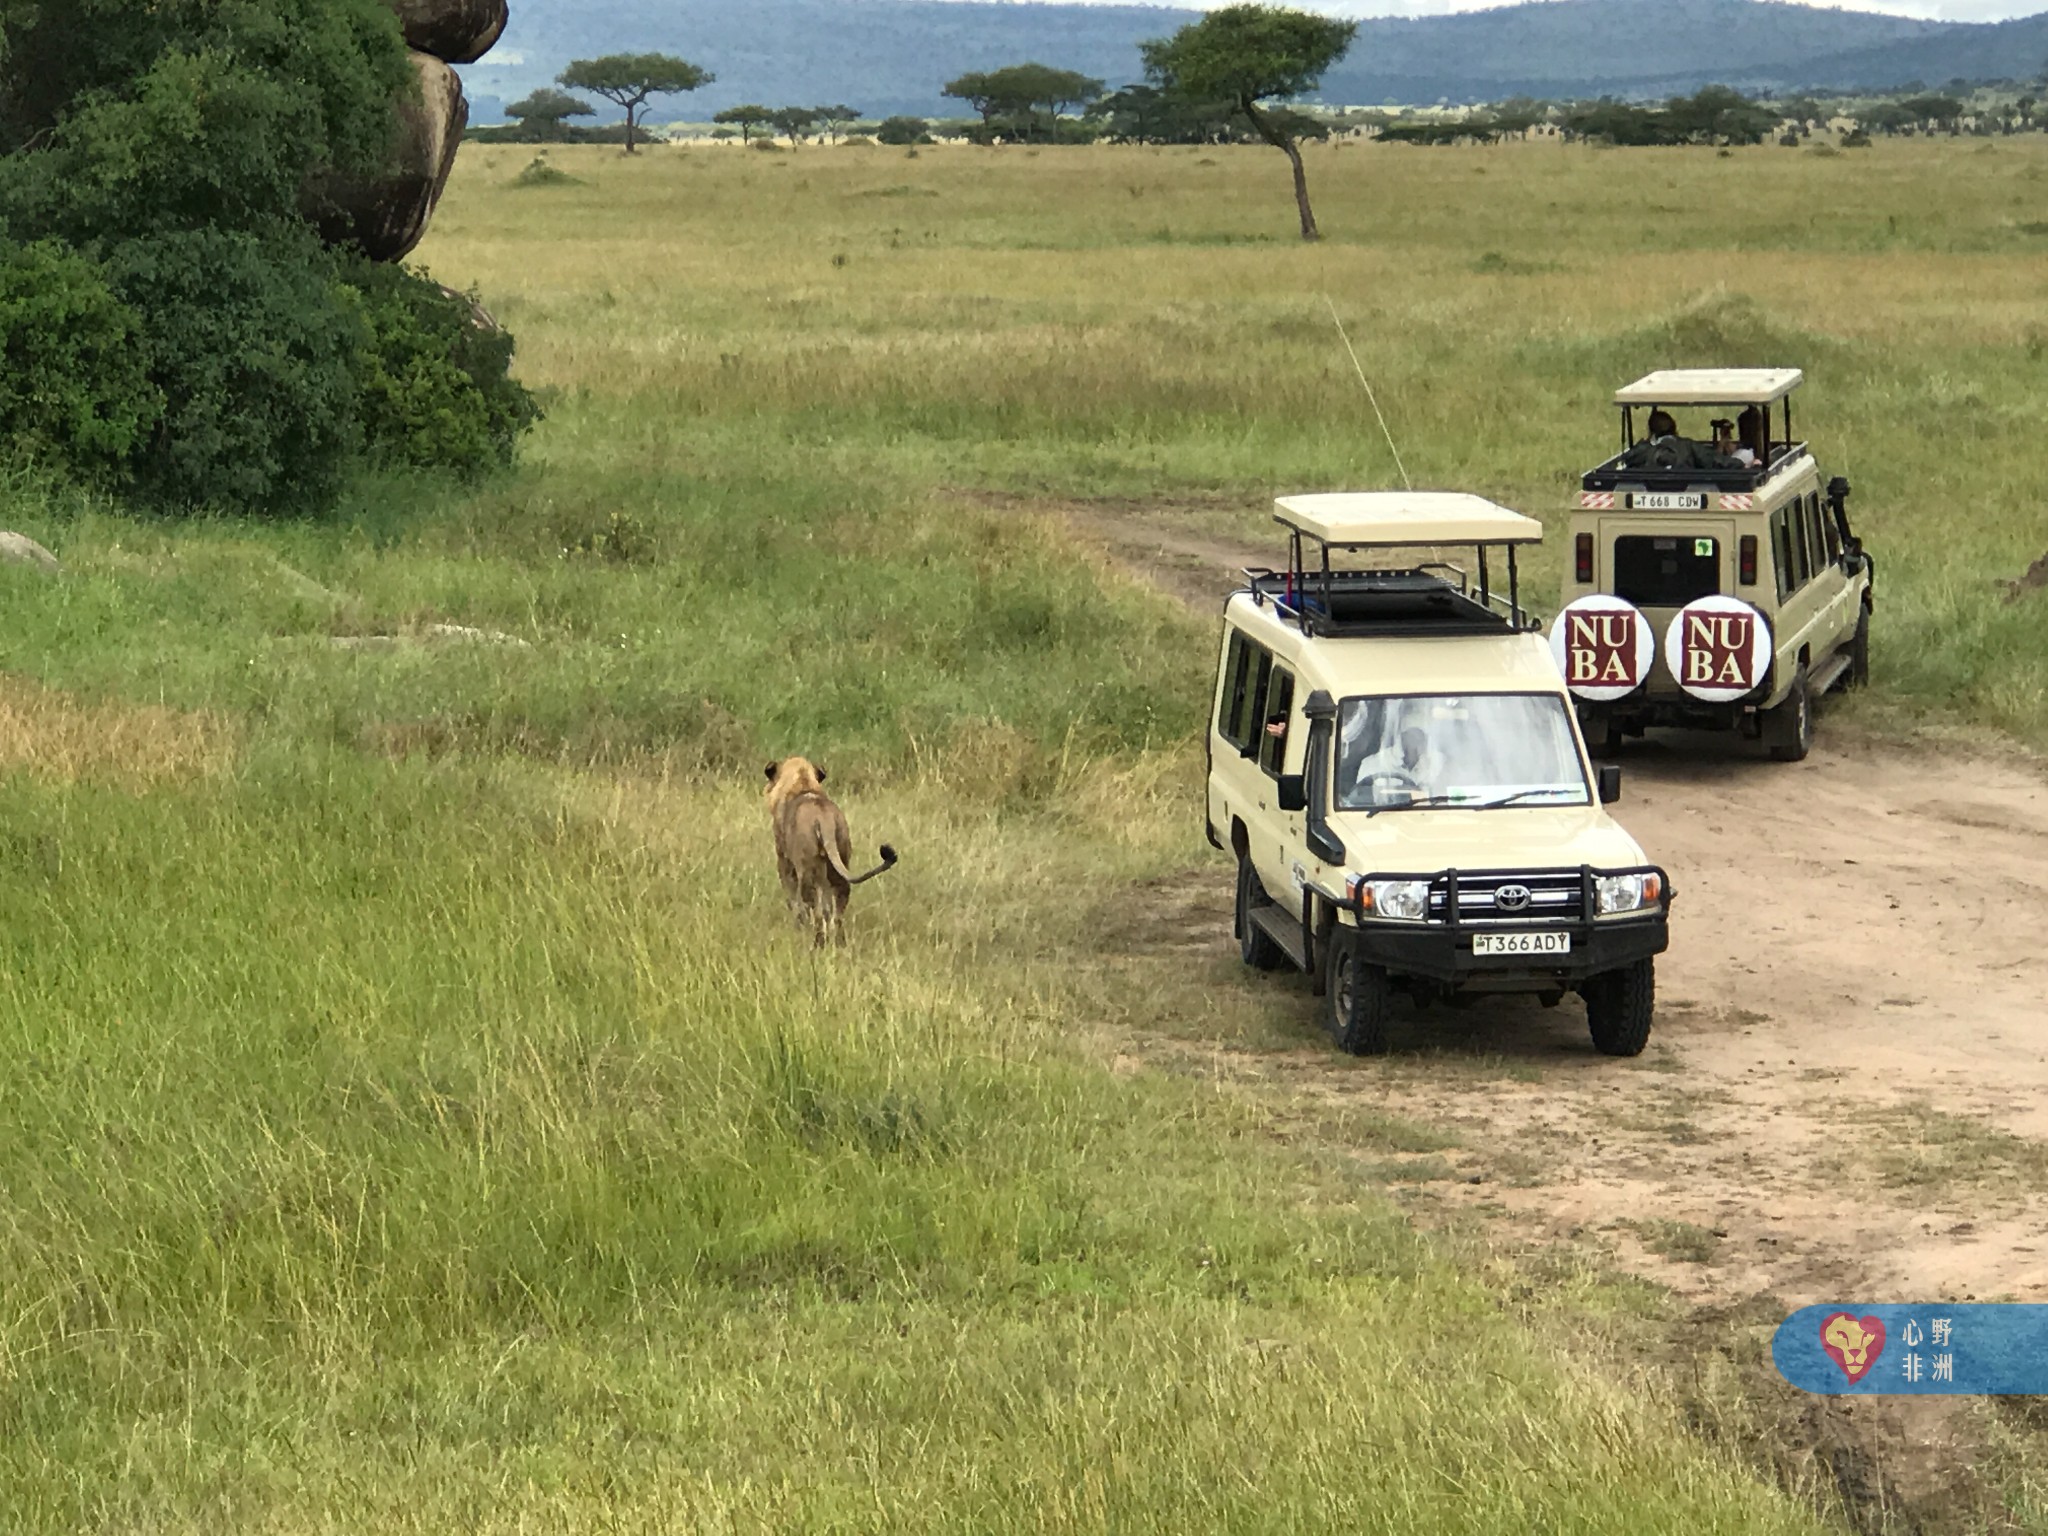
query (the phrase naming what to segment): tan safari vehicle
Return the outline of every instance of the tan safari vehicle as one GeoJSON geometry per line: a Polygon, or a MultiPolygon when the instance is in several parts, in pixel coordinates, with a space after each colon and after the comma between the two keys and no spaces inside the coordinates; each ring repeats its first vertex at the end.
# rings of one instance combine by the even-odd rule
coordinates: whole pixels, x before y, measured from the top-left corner
{"type": "Polygon", "coordinates": [[[1247,965],[1307,971],[1337,1045],[1357,1055],[1385,1052],[1395,997],[1466,1004],[1488,993],[1532,993],[1549,1006],[1581,994],[1595,1047],[1611,1056],[1641,1053],[1653,1022],[1654,956],[1666,949],[1671,882],[1603,808],[1619,796],[1619,768],[1591,765],[1550,645],[1520,604],[1518,550],[1541,539],[1540,523],[1475,496],[1442,493],[1310,494],[1279,499],[1275,518],[1290,531],[1287,570],[1255,570],[1227,602],[1208,742],[1207,826],[1210,843],[1237,856],[1236,934],[1247,965]]]}
{"type": "Polygon", "coordinates": [[[1846,479],[1823,480],[1808,446],[1793,436],[1790,396],[1803,380],[1796,369],[1656,371],[1616,392],[1622,415],[1622,452],[1583,474],[1571,525],[1573,555],[1552,639],[1586,735],[1608,754],[1650,726],[1735,729],[1787,762],[1805,758],[1813,739],[1815,703],[1828,689],[1866,683],[1874,562],[1848,527],[1846,479]]]}

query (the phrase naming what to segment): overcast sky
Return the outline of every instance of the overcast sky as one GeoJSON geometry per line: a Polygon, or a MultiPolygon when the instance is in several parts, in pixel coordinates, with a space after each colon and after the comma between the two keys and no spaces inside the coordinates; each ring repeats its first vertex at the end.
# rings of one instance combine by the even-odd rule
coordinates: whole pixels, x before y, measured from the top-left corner
{"type": "MultiPolygon", "coordinates": [[[[2016,3],[2012,0],[1860,0],[1857,4],[1828,7],[1952,21],[1993,21],[2033,14],[2044,9],[2043,0],[2016,3]]],[[[1288,0],[1299,7],[1342,16],[1418,16],[1494,8],[1511,0],[1288,0]]],[[[1228,0],[1160,0],[1181,7],[1214,9],[1228,0]]],[[[1077,0],[1077,3],[1133,3],[1133,0],[1077,0]]]]}

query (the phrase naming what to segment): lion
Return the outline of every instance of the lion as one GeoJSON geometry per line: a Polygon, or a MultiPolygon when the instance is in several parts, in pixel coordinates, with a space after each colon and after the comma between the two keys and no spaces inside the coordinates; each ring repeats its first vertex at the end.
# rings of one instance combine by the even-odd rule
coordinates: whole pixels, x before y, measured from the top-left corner
{"type": "Polygon", "coordinates": [[[894,867],[898,855],[888,843],[879,846],[881,864],[861,875],[851,875],[848,864],[853,852],[848,823],[842,811],[822,788],[827,773],[799,755],[768,764],[766,799],[774,834],[779,875],[794,920],[811,925],[817,946],[841,937],[840,925],[852,888],[894,867]]]}

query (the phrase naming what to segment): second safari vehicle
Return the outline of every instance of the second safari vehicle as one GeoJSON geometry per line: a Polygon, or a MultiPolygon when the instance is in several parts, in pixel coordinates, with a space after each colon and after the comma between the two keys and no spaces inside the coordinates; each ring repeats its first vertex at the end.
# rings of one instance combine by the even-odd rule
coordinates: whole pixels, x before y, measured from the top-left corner
{"type": "Polygon", "coordinates": [[[1654,1013],[1654,957],[1666,949],[1672,882],[1604,808],[1619,797],[1619,768],[1591,764],[1564,681],[1537,620],[1521,608],[1517,550],[1541,540],[1540,523],[1475,495],[1436,492],[1311,494],[1277,501],[1291,556],[1286,570],[1255,570],[1227,602],[1208,742],[1208,840],[1237,857],[1235,930],[1244,962],[1261,970],[1293,966],[1309,974],[1337,1046],[1356,1055],[1387,1051],[1394,1000],[1469,1002],[1484,994],[1529,993],[1550,1006],[1577,992],[1598,1051],[1630,1057],[1645,1049],[1654,1013]]]}

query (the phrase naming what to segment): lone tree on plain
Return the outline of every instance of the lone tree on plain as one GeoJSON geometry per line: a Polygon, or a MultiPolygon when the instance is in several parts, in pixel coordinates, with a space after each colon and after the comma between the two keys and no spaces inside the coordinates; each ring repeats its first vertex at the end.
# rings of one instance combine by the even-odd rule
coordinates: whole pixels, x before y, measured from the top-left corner
{"type": "Polygon", "coordinates": [[[818,112],[813,108],[791,106],[779,109],[772,114],[771,120],[778,129],[789,137],[793,148],[800,144],[809,134],[818,121],[818,112]]]}
{"type": "Polygon", "coordinates": [[[1324,73],[1347,53],[1358,24],[1265,5],[1237,4],[1214,11],[1168,38],[1147,42],[1140,47],[1149,77],[1171,94],[1189,100],[1227,99],[1265,141],[1282,150],[1290,159],[1303,239],[1319,239],[1297,139],[1284,117],[1260,103],[1295,98],[1316,89],[1324,73]]]}
{"type": "Polygon", "coordinates": [[[714,123],[725,125],[736,125],[740,131],[744,146],[751,144],[751,132],[771,125],[773,117],[771,110],[760,104],[746,104],[725,109],[714,116],[714,123]]]}
{"type": "Polygon", "coordinates": [[[526,98],[506,108],[506,115],[519,121],[523,127],[542,138],[564,137],[566,120],[571,117],[594,115],[595,109],[584,101],[551,88],[541,88],[526,98]]]}
{"type": "Polygon", "coordinates": [[[652,95],[693,91],[715,80],[715,76],[705,69],[676,57],[661,54],[610,55],[598,59],[573,61],[559,77],[557,83],[571,90],[585,90],[610,100],[626,111],[626,153],[634,153],[636,131],[640,110],[652,95]]]}
{"type": "Polygon", "coordinates": [[[813,109],[817,120],[835,143],[861,115],[856,108],[842,104],[820,105],[813,109]]]}

